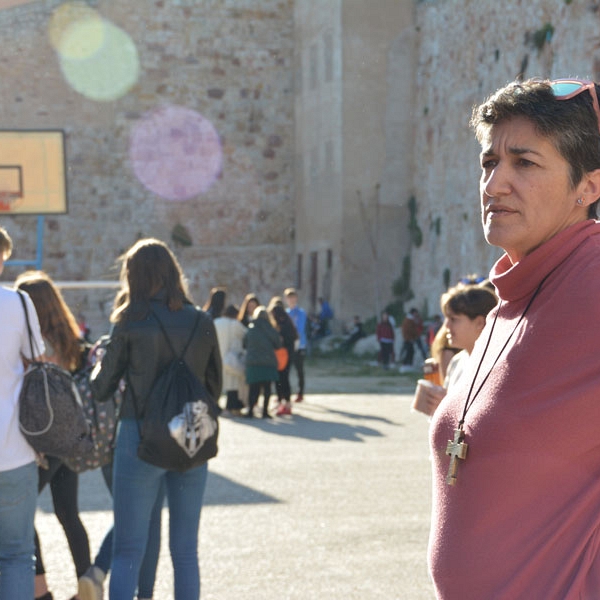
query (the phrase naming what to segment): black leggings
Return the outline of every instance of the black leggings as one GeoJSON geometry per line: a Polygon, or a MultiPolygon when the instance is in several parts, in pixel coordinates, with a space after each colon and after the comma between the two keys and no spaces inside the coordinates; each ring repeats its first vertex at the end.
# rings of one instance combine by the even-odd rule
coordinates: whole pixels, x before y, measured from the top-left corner
{"type": "Polygon", "coordinates": [[[306,350],[302,349],[298,349],[293,353],[292,360],[292,364],[295,368],[297,372],[298,378],[298,395],[303,396],[304,392],[305,382],[304,365],[304,361],[306,353],[306,350]]]}
{"type": "Polygon", "coordinates": [[[277,394],[279,401],[285,400],[289,402],[291,398],[291,391],[289,378],[290,366],[289,360],[285,369],[279,372],[279,378],[276,384],[276,388],[277,394]]]}
{"type": "Polygon", "coordinates": [[[381,361],[384,366],[388,366],[393,355],[394,347],[392,342],[380,342],[380,349],[381,361]]]}
{"type": "Polygon", "coordinates": [[[249,385],[249,410],[251,411],[257,403],[260,395],[261,389],[263,392],[264,399],[263,406],[263,413],[267,412],[268,406],[269,401],[271,393],[271,381],[264,381],[263,382],[251,383],[249,385]]]}
{"type": "MultiPolygon", "coordinates": [[[[55,513],[65,532],[78,578],[84,574],[91,565],[89,543],[87,533],[79,516],[78,505],[78,475],[62,463],[57,457],[46,457],[49,464],[49,469],[38,468],[39,474],[38,494],[49,482],[55,513]]],[[[38,535],[35,531],[36,575],[44,574],[45,570],[42,559],[38,535]]]]}

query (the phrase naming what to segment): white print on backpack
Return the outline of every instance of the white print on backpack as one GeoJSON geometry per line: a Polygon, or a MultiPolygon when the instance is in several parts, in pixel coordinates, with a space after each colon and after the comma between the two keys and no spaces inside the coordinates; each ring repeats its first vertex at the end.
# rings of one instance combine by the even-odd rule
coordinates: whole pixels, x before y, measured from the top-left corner
{"type": "Polygon", "coordinates": [[[206,441],[213,436],[216,430],[216,423],[213,417],[209,413],[208,405],[204,402],[199,400],[195,402],[189,402],[185,404],[182,413],[172,418],[168,425],[171,436],[186,453],[191,458],[196,454],[206,441]]]}

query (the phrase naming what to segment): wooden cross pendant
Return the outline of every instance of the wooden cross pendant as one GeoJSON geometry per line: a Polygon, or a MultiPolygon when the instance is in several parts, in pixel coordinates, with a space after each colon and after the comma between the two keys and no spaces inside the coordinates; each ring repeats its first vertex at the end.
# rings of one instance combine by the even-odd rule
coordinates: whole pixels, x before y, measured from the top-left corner
{"type": "Polygon", "coordinates": [[[464,432],[460,426],[459,428],[454,430],[454,439],[447,442],[446,454],[451,457],[447,475],[446,482],[449,485],[455,485],[457,477],[458,460],[465,460],[467,455],[468,446],[464,441],[464,432]]]}

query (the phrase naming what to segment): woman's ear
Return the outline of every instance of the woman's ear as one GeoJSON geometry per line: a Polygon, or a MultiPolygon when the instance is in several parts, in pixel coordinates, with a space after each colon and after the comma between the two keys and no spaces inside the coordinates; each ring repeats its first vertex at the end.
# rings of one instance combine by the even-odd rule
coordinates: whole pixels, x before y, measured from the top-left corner
{"type": "Polygon", "coordinates": [[[583,205],[587,207],[597,201],[600,197],[600,169],[596,169],[585,174],[580,184],[580,189],[581,191],[579,195],[583,200],[583,205]]]}

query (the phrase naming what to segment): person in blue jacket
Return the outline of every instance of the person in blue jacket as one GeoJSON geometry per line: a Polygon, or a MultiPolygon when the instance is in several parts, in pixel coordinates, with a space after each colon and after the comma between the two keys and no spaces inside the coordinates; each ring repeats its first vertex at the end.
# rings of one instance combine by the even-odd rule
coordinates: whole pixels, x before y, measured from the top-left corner
{"type": "Polygon", "coordinates": [[[304,360],[306,355],[307,341],[306,336],[307,316],[305,311],[298,306],[298,295],[295,288],[289,287],[284,290],[284,296],[288,307],[287,311],[293,321],[299,336],[292,358],[292,364],[296,370],[298,378],[298,393],[295,402],[301,402],[304,398],[305,381],[304,366],[304,360]]]}

